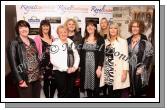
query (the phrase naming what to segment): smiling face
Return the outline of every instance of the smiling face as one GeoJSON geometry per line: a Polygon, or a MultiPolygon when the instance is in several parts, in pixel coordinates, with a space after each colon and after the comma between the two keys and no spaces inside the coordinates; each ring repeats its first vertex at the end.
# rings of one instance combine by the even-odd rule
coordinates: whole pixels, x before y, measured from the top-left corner
{"type": "Polygon", "coordinates": [[[42,31],[44,34],[48,34],[50,29],[49,25],[42,25],[42,31]]]}
{"type": "Polygon", "coordinates": [[[138,35],[140,33],[140,29],[138,23],[136,22],[135,21],[132,25],[132,32],[134,35],[138,35]]]}
{"type": "Polygon", "coordinates": [[[29,28],[24,26],[19,26],[19,35],[23,37],[28,37],[29,32],[29,28]]]}
{"type": "Polygon", "coordinates": [[[68,32],[66,28],[62,27],[60,27],[57,32],[60,39],[60,40],[65,41],[66,41],[68,36],[68,32]]]}
{"type": "Polygon", "coordinates": [[[106,19],[102,19],[100,23],[100,26],[102,30],[104,30],[108,28],[108,23],[106,19]]]}
{"type": "Polygon", "coordinates": [[[110,36],[117,36],[118,34],[118,28],[117,28],[113,26],[111,26],[109,30],[110,34],[110,36]]]}
{"type": "Polygon", "coordinates": [[[88,24],[86,28],[88,33],[90,34],[94,34],[96,29],[96,27],[92,24],[88,24]]]}
{"type": "Polygon", "coordinates": [[[74,31],[76,27],[74,21],[70,20],[69,22],[68,20],[67,27],[69,31],[74,31]]]}

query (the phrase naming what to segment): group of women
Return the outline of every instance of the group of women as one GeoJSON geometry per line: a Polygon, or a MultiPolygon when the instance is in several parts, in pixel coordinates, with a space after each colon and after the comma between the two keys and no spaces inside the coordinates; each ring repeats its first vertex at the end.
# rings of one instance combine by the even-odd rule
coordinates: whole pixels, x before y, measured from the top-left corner
{"type": "Polygon", "coordinates": [[[127,40],[122,38],[120,34],[121,32],[120,28],[118,24],[114,22],[110,24],[106,18],[102,18],[100,21],[100,30],[98,33],[97,24],[91,20],[86,22],[85,31],[83,38],[79,31],[79,27],[77,22],[73,19],[68,19],[63,25],[59,25],[56,30],[58,37],[53,37],[51,34],[51,26],[48,20],[42,20],[40,24],[39,33],[34,39],[28,37],[30,27],[29,23],[23,20],[18,21],[16,25],[16,30],[17,36],[15,40],[11,41],[9,49],[9,59],[16,84],[21,98],[39,98],[41,89],[41,81],[44,81],[43,89],[46,98],[50,98],[54,97],[55,91],[56,89],[58,92],[57,96],[60,98],[80,98],[80,92],[83,92],[87,94],[86,96],[90,98],[98,98],[102,93],[104,97],[130,97],[128,96],[136,97],[140,97],[143,93],[143,88],[148,85],[148,70],[153,54],[153,48],[151,44],[147,39],[147,37],[143,34],[144,30],[144,24],[142,21],[136,20],[131,21],[129,25],[129,32],[133,34],[127,40]]]}

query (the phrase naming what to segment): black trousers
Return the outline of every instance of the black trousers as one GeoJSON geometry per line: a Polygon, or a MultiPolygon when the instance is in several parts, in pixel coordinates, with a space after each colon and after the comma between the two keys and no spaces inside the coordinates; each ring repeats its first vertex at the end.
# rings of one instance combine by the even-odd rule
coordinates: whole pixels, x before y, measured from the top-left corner
{"type": "Polygon", "coordinates": [[[117,98],[121,97],[121,91],[117,90],[113,90],[113,86],[108,86],[108,96],[111,98],[117,98]]]}
{"type": "Polygon", "coordinates": [[[88,89],[86,90],[87,94],[87,97],[90,98],[98,98],[99,96],[100,88],[96,88],[93,90],[88,89]]]}
{"type": "Polygon", "coordinates": [[[35,82],[27,83],[28,87],[24,88],[18,87],[18,90],[20,98],[40,98],[41,84],[41,82],[39,81],[33,81],[35,82]]]}
{"type": "Polygon", "coordinates": [[[57,70],[53,70],[52,79],[51,88],[51,92],[50,97],[54,97],[55,91],[57,88],[58,92],[58,96],[59,98],[63,98],[67,97],[66,95],[67,87],[66,83],[67,84],[66,82],[67,72],[62,72],[57,70]]]}
{"type": "Polygon", "coordinates": [[[108,96],[111,98],[128,98],[129,96],[129,88],[120,89],[116,90],[113,90],[113,86],[107,86],[108,90],[108,96]]]}
{"type": "Polygon", "coordinates": [[[79,87],[75,86],[75,81],[77,77],[77,73],[75,72],[76,73],[67,74],[67,79],[66,77],[67,85],[67,97],[70,98],[79,98],[80,96],[79,87]]]}
{"type": "Polygon", "coordinates": [[[107,95],[107,85],[102,86],[104,87],[100,87],[100,92],[102,92],[103,93],[103,97],[107,97],[108,93],[107,95]]]}

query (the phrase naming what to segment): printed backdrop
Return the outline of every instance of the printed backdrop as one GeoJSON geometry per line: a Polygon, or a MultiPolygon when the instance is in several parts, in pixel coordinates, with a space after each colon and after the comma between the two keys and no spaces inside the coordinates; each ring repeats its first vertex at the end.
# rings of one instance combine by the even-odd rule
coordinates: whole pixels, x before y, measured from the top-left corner
{"type": "MultiPolygon", "coordinates": [[[[64,24],[65,21],[69,18],[73,18],[77,20],[80,28],[81,28],[81,32],[83,36],[84,34],[85,26],[85,22],[86,18],[91,18],[97,20],[102,19],[100,18],[105,17],[108,19],[112,19],[112,8],[111,6],[103,5],[96,6],[80,5],[42,5],[18,5],[20,6],[16,6],[17,18],[17,20],[19,20],[23,19],[29,22],[31,26],[32,29],[33,27],[33,30],[36,30],[36,28],[39,28],[40,22],[41,20],[45,19],[49,19],[51,23],[52,30],[52,34],[53,36],[57,36],[56,31],[57,26],[60,24],[64,24]]],[[[99,23],[98,26],[99,28],[99,23]]],[[[35,35],[35,32],[34,33],[35,35]]]]}
{"type": "MultiPolygon", "coordinates": [[[[109,21],[110,23],[114,21],[118,23],[120,23],[119,24],[121,28],[121,37],[125,38],[125,39],[129,37],[131,35],[128,31],[128,25],[131,20],[136,19],[144,20],[146,27],[145,33],[149,41],[150,41],[154,44],[154,17],[155,19],[154,10],[154,6],[152,5],[136,5],[129,5],[131,6],[125,5],[120,6],[122,5],[117,6],[113,5],[18,5],[16,6],[17,20],[19,20],[24,19],[30,23],[31,27],[30,33],[31,37],[32,37],[37,34],[38,34],[38,30],[40,23],[41,20],[46,19],[50,20],[52,29],[52,32],[51,30],[53,36],[57,37],[56,30],[57,26],[60,24],[64,24],[65,21],[69,18],[73,18],[77,20],[80,28],[82,36],[84,35],[85,25],[85,21],[88,19],[93,19],[99,23],[100,18],[106,17],[109,21]]],[[[100,29],[98,23],[98,30],[100,29]]]]}

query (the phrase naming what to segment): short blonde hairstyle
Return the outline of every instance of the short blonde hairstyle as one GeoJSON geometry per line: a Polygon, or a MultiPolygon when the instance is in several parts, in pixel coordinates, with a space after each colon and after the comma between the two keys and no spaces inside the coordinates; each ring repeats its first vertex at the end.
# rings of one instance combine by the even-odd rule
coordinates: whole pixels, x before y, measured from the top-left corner
{"type": "Polygon", "coordinates": [[[71,18],[70,18],[66,20],[64,24],[64,25],[68,30],[67,25],[69,21],[70,21],[74,22],[75,26],[75,31],[74,29],[75,33],[78,32],[79,32],[79,27],[78,23],[75,19],[71,18]]]}
{"type": "Polygon", "coordinates": [[[61,29],[66,29],[68,33],[68,29],[63,25],[59,25],[57,28],[57,33],[58,35],[58,31],[61,29]]]}
{"type": "Polygon", "coordinates": [[[108,40],[110,40],[111,35],[110,34],[110,30],[113,26],[113,28],[117,28],[118,31],[117,32],[116,40],[118,37],[122,37],[120,35],[121,31],[120,30],[120,26],[116,23],[114,22],[110,24],[109,27],[109,35],[108,40]]]}

